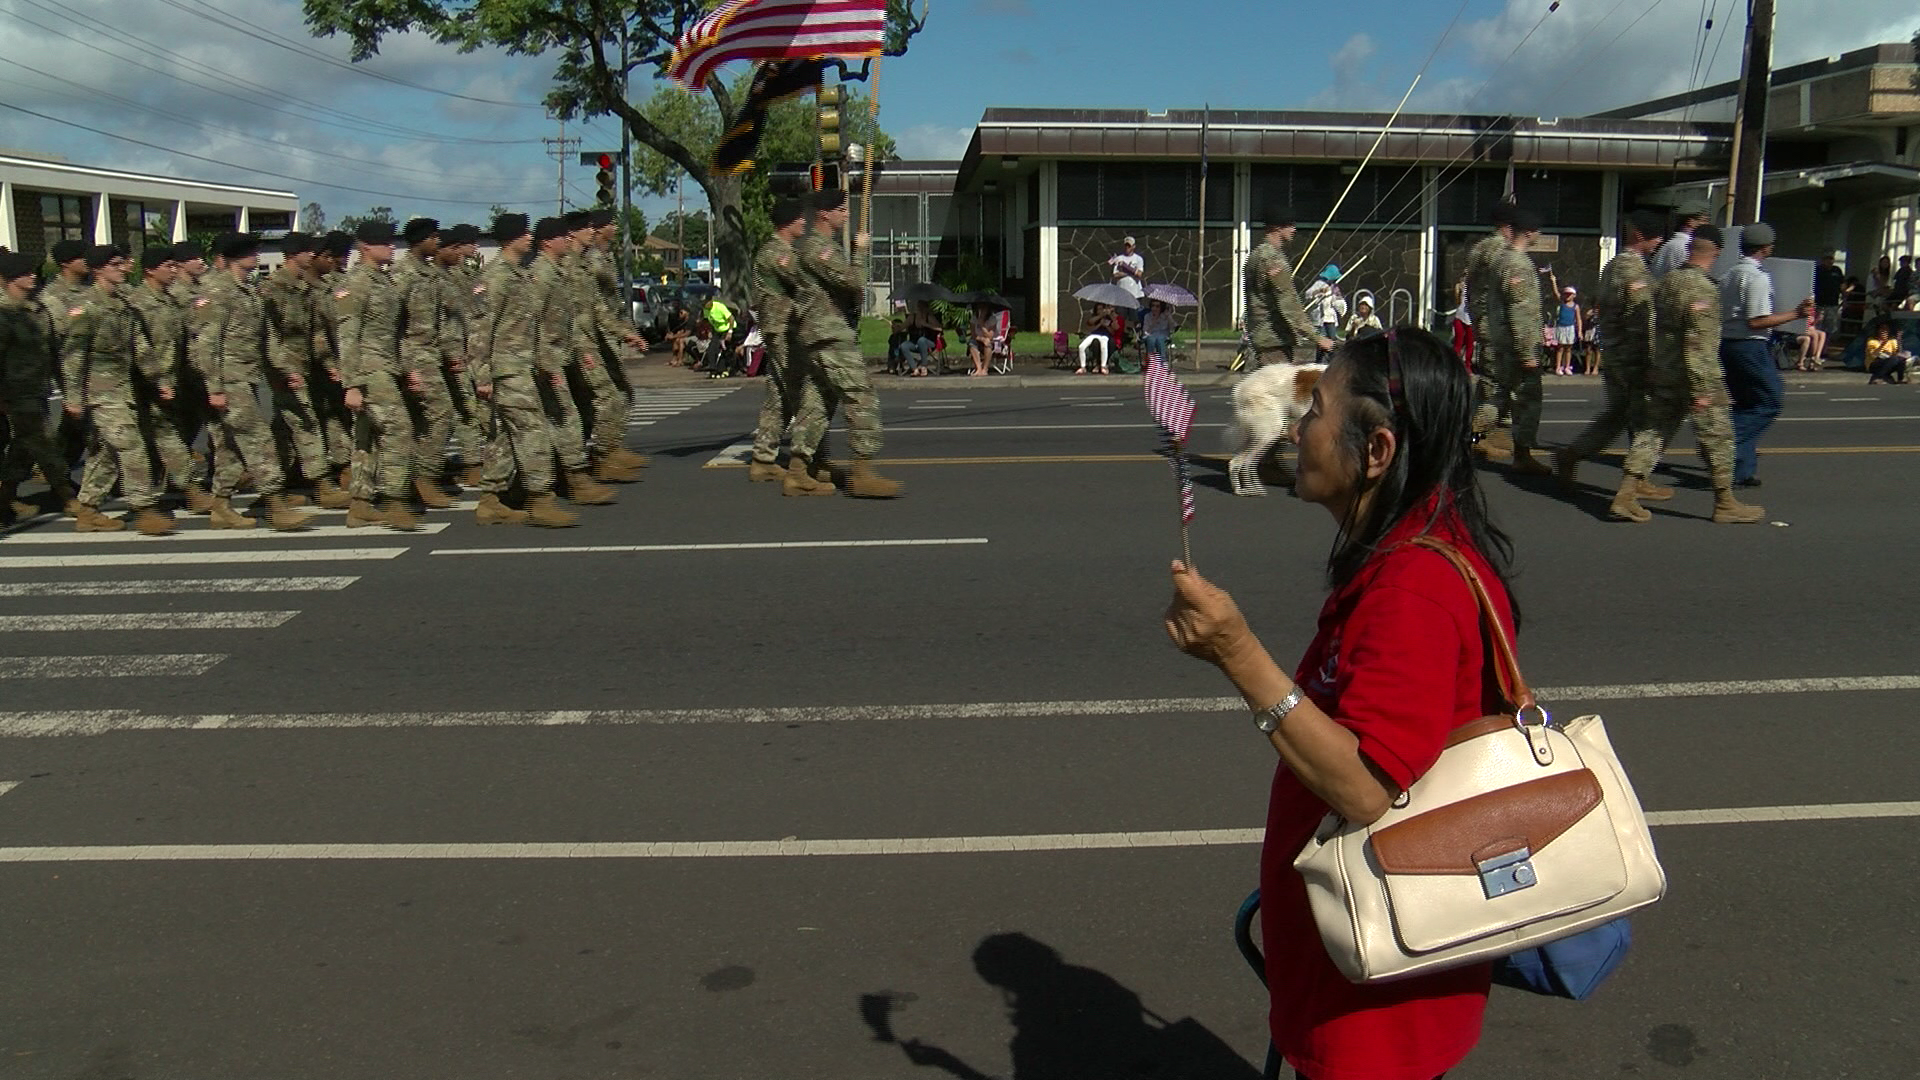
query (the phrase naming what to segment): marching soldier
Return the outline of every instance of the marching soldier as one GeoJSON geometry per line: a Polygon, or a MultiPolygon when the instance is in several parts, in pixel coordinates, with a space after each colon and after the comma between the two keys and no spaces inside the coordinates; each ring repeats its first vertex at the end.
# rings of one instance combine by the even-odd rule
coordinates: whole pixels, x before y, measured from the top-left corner
{"type": "MultiPolygon", "coordinates": [[[[117,471],[126,500],[134,508],[130,520],[143,535],[160,536],[173,532],[172,516],[157,508],[158,497],[134,398],[138,316],[118,290],[127,277],[128,259],[122,250],[108,244],[91,248],[85,258],[95,283],[70,317],[62,354],[67,414],[91,422],[90,454],[83,475],[75,516],[77,532],[107,532],[125,529],[125,521],[105,517],[98,508],[112,490],[117,471]]],[[[159,386],[161,397],[172,397],[172,385],[159,386]]]]}
{"type": "Polygon", "coordinates": [[[558,370],[541,364],[538,316],[542,300],[525,265],[533,245],[525,214],[504,214],[494,221],[493,234],[501,254],[487,266],[477,293],[484,305],[474,323],[470,356],[476,396],[491,410],[495,431],[480,484],[483,494],[475,513],[479,524],[526,524],[555,528],[577,525],[578,515],[558,507],[553,491],[553,445],[540,383],[552,379],[558,370]],[[527,494],[526,509],[511,508],[501,499],[511,488],[516,471],[527,494]]]}
{"type": "Polygon", "coordinates": [[[399,287],[390,268],[394,255],[395,229],[385,222],[365,222],[356,230],[360,257],[334,292],[345,404],[355,415],[355,454],[350,487],[349,527],[382,524],[397,531],[416,531],[420,523],[408,503],[414,492],[413,471],[420,452],[406,394],[419,391],[419,373],[409,371],[401,356],[405,317],[399,287]]]}
{"type": "Polygon", "coordinates": [[[567,478],[569,499],[579,505],[605,505],[616,501],[616,490],[597,481],[590,473],[591,463],[567,379],[569,368],[577,370],[582,356],[592,347],[575,304],[576,290],[567,259],[574,250],[573,230],[560,218],[543,218],[536,224],[533,235],[538,254],[531,263],[529,275],[534,315],[534,358],[544,378],[540,387],[555,448],[567,478]]]}
{"type": "Polygon", "coordinates": [[[312,267],[317,239],[305,233],[289,232],[282,241],[283,262],[259,287],[268,336],[267,349],[275,430],[284,431],[303,475],[313,483],[316,503],[328,509],[348,509],[351,499],[335,482],[320,425],[307,384],[314,366],[318,312],[316,294],[319,286],[312,267]]]}
{"type": "Polygon", "coordinates": [[[479,487],[487,444],[480,423],[481,409],[475,397],[468,359],[474,326],[480,319],[481,273],[474,259],[480,232],[476,226],[461,223],[446,231],[436,260],[443,268],[443,291],[442,306],[446,344],[445,376],[453,409],[452,423],[453,437],[463,466],[458,480],[462,487],[479,487]]]}
{"type": "Polygon", "coordinates": [[[1724,244],[1719,228],[1702,223],[1693,230],[1687,262],[1660,279],[1654,298],[1656,331],[1648,380],[1647,422],[1635,435],[1627,459],[1622,483],[1609,509],[1615,518],[1643,523],[1652,517],[1638,502],[1642,488],[1683,419],[1691,420],[1702,455],[1706,458],[1715,491],[1713,523],[1758,523],[1764,519],[1764,508],[1742,503],[1734,495],[1734,444],[1728,397],[1719,356],[1722,315],[1719,288],[1707,274],[1724,244]]]}
{"type": "Polygon", "coordinates": [[[1264,240],[1248,257],[1244,265],[1243,284],[1247,308],[1246,323],[1254,350],[1256,367],[1271,362],[1311,363],[1320,350],[1330,350],[1335,344],[1312,327],[1294,280],[1294,272],[1286,250],[1297,229],[1292,213],[1270,206],[1263,215],[1264,240]]]}
{"type": "Polygon", "coordinates": [[[575,246],[562,265],[567,270],[571,299],[579,324],[583,347],[575,358],[576,370],[587,390],[591,405],[590,451],[596,462],[593,474],[596,480],[615,482],[636,482],[647,459],[625,448],[625,435],[630,402],[609,374],[609,365],[620,363],[615,343],[644,346],[644,340],[609,309],[592,263],[592,250],[599,232],[597,214],[605,214],[606,224],[612,225],[612,213],[576,211],[565,216],[575,246]]]}
{"type": "Polygon", "coordinates": [[[254,386],[263,379],[267,342],[260,299],[248,276],[257,264],[258,239],[246,234],[229,234],[218,245],[215,270],[206,276],[194,301],[191,360],[205,381],[214,418],[210,428],[216,456],[209,521],[215,529],[255,527],[257,520],[233,510],[230,500],[237,490],[243,472],[250,474],[268,510],[267,521],[278,531],[302,529],[311,516],[296,511],[284,491],[284,476],[273,441],[269,421],[260,409],[254,386]]]}
{"type": "MultiPolygon", "coordinates": [[[[71,321],[80,313],[89,289],[89,274],[87,264],[89,245],[82,241],[69,239],[54,243],[50,254],[56,268],[56,275],[44,284],[40,292],[39,300],[49,319],[53,334],[51,346],[56,356],[62,356],[71,321]]],[[[83,423],[71,413],[63,411],[59,419],[57,443],[68,463],[77,465],[81,460],[89,438],[83,423]]],[[[64,385],[63,365],[56,364],[54,377],[65,395],[73,390],[64,385]]]]}
{"type": "Polygon", "coordinates": [[[795,346],[796,303],[802,289],[794,244],[806,231],[805,205],[798,199],[782,199],[773,209],[774,234],[756,254],[753,290],[764,341],[766,372],[764,400],[756,429],[748,475],[751,482],[780,480],[784,496],[835,495],[833,484],[814,479],[805,456],[794,455],[785,471],[777,463],[777,451],[807,400],[806,411],[824,411],[817,386],[805,367],[803,351],[795,346]]]}
{"type": "MultiPolygon", "coordinates": [[[[634,330],[630,322],[631,300],[620,293],[620,269],[612,248],[620,231],[612,210],[597,210],[592,212],[593,240],[587,251],[589,265],[593,272],[604,309],[613,319],[613,325],[628,345],[644,353],[648,346],[647,341],[634,330]]],[[[617,359],[608,366],[608,373],[631,405],[632,392],[622,363],[617,359]]]]}
{"type": "Polygon", "coordinates": [[[333,231],[322,237],[312,267],[315,277],[313,292],[315,307],[315,348],[313,364],[308,374],[309,397],[322,433],[330,473],[337,488],[349,488],[353,447],[351,411],[346,408],[338,336],[337,299],[344,294],[346,266],[354,247],[354,238],[345,232],[333,231]]]}
{"type": "MultiPolygon", "coordinates": [[[[805,469],[823,465],[818,456],[833,412],[843,410],[847,416],[850,448],[854,457],[847,479],[846,493],[859,498],[893,498],[904,494],[904,485],[879,475],[873,463],[883,441],[879,406],[849,312],[857,313],[865,293],[864,273],[842,255],[836,239],[848,222],[847,195],[843,190],[826,189],[814,194],[813,231],[803,238],[795,257],[802,289],[798,302],[799,344],[806,354],[809,374],[818,387],[821,407],[810,408],[796,421],[792,452],[805,469]]],[[[855,256],[863,258],[870,239],[864,233],[854,239],[855,256]]]]}
{"type": "Polygon", "coordinates": [[[0,521],[38,512],[32,505],[15,502],[19,486],[36,464],[50,483],[53,506],[74,514],[78,507],[65,462],[48,433],[48,410],[53,368],[53,329],[47,313],[33,293],[40,261],[26,254],[10,253],[0,256],[0,415],[6,419],[11,435],[0,463],[0,521]]]}
{"type": "Polygon", "coordinates": [[[212,495],[193,478],[194,457],[179,428],[185,394],[201,392],[198,383],[183,385],[181,377],[186,313],[172,298],[169,291],[181,273],[176,246],[149,246],[141,252],[142,278],[140,285],[126,292],[137,317],[137,399],[142,427],[166,481],[183,492],[189,511],[200,515],[213,509],[212,495]]]}
{"type": "Polygon", "coordinates": [[[1476,379],[1476,408],[1473,423],[1475,434],[1483,437],[1483,445],[1488,449],[1511,450],[1511,442],[1494,430],[1510,410],[1510,396],[1492,362],[1492,350],[1486,343],[1487,335],[1496,331],[1484,313],[1490,310],[1497,294],[1490,271],[1496,256],[1512,243],[1512,227],[1516,206],[1503,202],[1496,205],[1490,216],[1491,232],[1470,248],[1465,269],[1466,294],[1464,303],[1477,317],[1475,359],[1481,370],[1476,379]]]}
{"type": "Polygon", "coordinates": [[[412,487],[420,502],[429,509],[448,509],[454,503],[440,487],[446,468],[446,447],[452,433],[453,407],[445,376],[447,332],[442,315],[445,287],[443,269],[436,260],[441,241],[438,222],[428,217],[409,220],[402,235],[408,246],[407,255],[396,260],[392,275],[402,313],[401,360],[409,400],[415,405],[416,456],[412,487]]]}
{"type": "MultiPolygon", "coordinates": [[[[1646,376],[1652,348],[1654,281],[1646,260],[1660,242],[1661,216],[1653,211],[1637,211],[1629,217],[1623,249],[1603,268],[1599,300],[1599,333],[1608,358],[1603,371],[1605,405],[1575,440],[1556,454],[1556,472],[1566,485],[1574,484],[1578,464],[1613,443],[1623,432],[1636,432],[1646,426],[1646,376]]],[[[1639,491],[1639,498],[1660,500],[1672,497],[1671,489],[1644,483],[1639,491]]]]}
{"type": "Polygon", "coordinates": [[[1527,250],[1542,228],[1538,215],[1524,209],[1516,209],[1507,245],[1496,252],[1487,272],[1488,284],[1485,324],[1477,328],[1489,334],[1489,351],[1494,377],[1513,398],[1513,471],[1527,475],[1551,475],[1553,469],[1531,456],[1537,444],[1542,409],[1541,352],[1543,347],[1539,273],[1527,250]]]}

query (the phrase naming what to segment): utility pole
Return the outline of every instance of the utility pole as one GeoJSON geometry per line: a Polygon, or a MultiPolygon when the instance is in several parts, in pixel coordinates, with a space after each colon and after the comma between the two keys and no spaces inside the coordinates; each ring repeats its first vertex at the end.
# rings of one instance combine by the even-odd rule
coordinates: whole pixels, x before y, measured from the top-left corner
{"type": "Polygon", "coordinates": [[[683,176],[675,179],[677,206],[675,219],[676,225],[676,248],[680,264],[676,269],[676,280],[684,284],[686,275],[686,255],[684,245],[684,226],[685,222],[683,186],[685,177],[683,176]]]}
{"type": "Polygon", "coordinates": [[[1735,122],[1735,159],[1728,190],[1729,224],[1744,225],[1756,222],[1759,218],[1763,182],[1775,21],[1775,0],[1750,0],[1748,31],[1735,122]]]}
{"type": "MultiPolygon", "coordinates": [[[[621,118],[622,136],[619,176],[620,181],[619,236],[619,272],[622,317],[628,321],[633,319],[632,271],[634,242],[631,226],[631,182],[630,175],[631,139],[630,123],[624,113],[621,118]]],[[[623,103],[629,101],[629,42],[626,18],[623,14],[621,26],[621,94],[623,103]]]]}
{"type": "Polygon", "coordinates": [[[566,202],[565,183],[565,163],[568,157],[577,152],[581,142],[579,138],[568,138],[565,134],[565,122],[563,118],[559,122],[559,136],[555,138],[543,138],[542,142],[548,147],[547,153],[558,160],[557,215],[564,215],[566,202]]]}

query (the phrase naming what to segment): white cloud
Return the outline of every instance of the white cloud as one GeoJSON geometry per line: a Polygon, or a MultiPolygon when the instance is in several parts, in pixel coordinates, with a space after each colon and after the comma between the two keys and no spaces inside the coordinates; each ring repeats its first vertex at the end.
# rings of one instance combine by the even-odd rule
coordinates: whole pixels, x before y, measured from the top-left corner
{"type": "Polygon", "coordinates": [[[973,127],[959,127],[924,123],[893,133],[900,158],[914,160],[957,160],[965,154],[974,132],[973,127]]]}

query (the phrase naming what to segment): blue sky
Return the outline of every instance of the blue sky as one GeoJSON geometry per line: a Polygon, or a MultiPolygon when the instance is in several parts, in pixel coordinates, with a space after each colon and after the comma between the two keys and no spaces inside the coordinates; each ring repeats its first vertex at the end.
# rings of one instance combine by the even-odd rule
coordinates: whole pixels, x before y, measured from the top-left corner
{"type": "MultiPolygon", "coordinates": [[[[1547,0],[1359,0],[1333,5],[1226,0],[1201,5],[1157,0],[939,0],[908,56],[886,62],[881,83],[882,121],[908,157],[958,156],[984,108],[999,106],[1391,109],[1437,44],[1441,47],[1409,107],[1425,111],[1576,115],[1738,76],[1744,0],[1565,0],[1549,15],[1547,0]],[[1703,47],[1698,29],[1710,10],[1717,25],[1703,47]]],[[[392,38],[377,60],[345,70],[345,42],[306,36],[297,0],[9,0],[0,7],[0,100],[52,119],[0,109],[0,148],[62,155],[72,162],[294,190],[336,219],[377,204],[452,220],[481,220],[492,201],[543,213],[555,204],[555,166],[539,139],[559,133],[538,107],[553,61],[485,52],[463,56],[427,40],[392,38]]],[[[1775,62],[1786,65],[1884,41],[1906,41],[1920,25],[1910,0],[1782,4],[1775,62]]],[[[567,129],[592,148],[617,146],[618,126],[603,119],[567,129]]],[[[591,177],[570,164],[567,195],[576,204],[592,200],[591,177]]],[[[671,199],[644,203],[656,220],[671,199]]]]}

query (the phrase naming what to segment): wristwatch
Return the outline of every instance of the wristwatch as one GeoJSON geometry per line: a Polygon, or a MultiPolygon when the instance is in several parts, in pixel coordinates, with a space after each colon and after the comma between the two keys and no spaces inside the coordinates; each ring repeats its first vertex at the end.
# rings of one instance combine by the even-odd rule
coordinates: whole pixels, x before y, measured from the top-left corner
{"type": "Polygon", "coordinates": [[[1257,728],[1264,733],[1270,734],[1274,732],[1282,720],[1305,699],[1304,691],[1297,685],[1281,701],[1272,706],[1254,713],[1254,721],[1257,728]]]}

